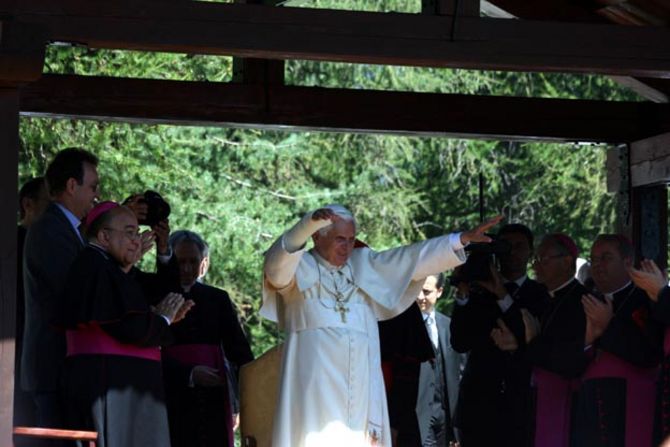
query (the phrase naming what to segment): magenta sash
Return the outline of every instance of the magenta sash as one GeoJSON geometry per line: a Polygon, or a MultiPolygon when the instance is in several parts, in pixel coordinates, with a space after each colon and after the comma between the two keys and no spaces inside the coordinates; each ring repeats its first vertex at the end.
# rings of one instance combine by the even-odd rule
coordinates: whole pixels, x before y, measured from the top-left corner
{"type": "Polygon", "coordinates": [[[570,438],[570,426],[572,395],[575,389],[575,380],[567,379],[555,373],[536,367],[533,371],[533,381],[537,390],[536,414],[535,447],[568,447],[570,438]]]}
{"type": "Polygon", "coordinates": [[[670,354],[670,327],[666,327],[664,335],[664,353],[666,357],[670,354]]]}
{"type": "Polygon", "coordinates": [[[204,365],[218,370],[219,375],[223,378],[227,399],[225,403],[225,419],[224,423],[227,434],[229,447],[234,445],[233,418],[232,400],[230,396],[230,391],[227,380],[227,373],[224,353],[222,347],[218,345],[206,344],[179,344],[163,348],[162,352],[164,356],[168,357],[182,364],[191,366],[204,365]]]}
{"type": "Polygon", "coordinates": [[[121,343],[108,334],[96,323],[89,323],[91,324],[81,325],[76,329],[66,331],[67,356],[70,357],[80,355],[113,355],[142,358],[147,360],[160,361],[160,351],[158,347],[141,347],[134,345],[121,343]]]}
{"type": "Polygon", "coordinates": [[[626,413],[625,446],[632,447],[652,445],[656,386],[656,380],[658,373],[658,368],[642,368],[634,366],[614,355],[601,350],[596,357],[589,365],[582,378],[583,381],[602,378],[620,378],[626,380],[626,413]]]}
{"type": "Polygon", "coordinates": [[[226,377],[226,367],[223,352],[221,347],[217,345],[205,344],[179,344],[167,347],[164,347],[162,351],[164,355],[181,363],[187,365],[204,365],[218,370],[221,377],[226,377]]]}

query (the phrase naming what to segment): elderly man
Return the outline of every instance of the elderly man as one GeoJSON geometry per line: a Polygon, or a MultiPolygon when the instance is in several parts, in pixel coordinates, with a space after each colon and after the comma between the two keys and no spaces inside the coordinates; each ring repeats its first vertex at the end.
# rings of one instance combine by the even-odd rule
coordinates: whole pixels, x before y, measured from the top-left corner
{"type": "Polygon", "coordinates": [[[278,404],[274,421],[273,447],[392,445],[381,369],[377,322],[397,316],[413,303],[426,277],[454,267],[464,261],[463,246],[471,242],[490,241],[484,232],[499,222],[500,216],[470,231],[443,236],[412,245],[380,252],[364,248],[355,249],[356,223],[352,214],[341,205],[330,205],[310,213],[276,241],[265,256],[262,315],[277,322],[288,332],[284,349],[278,404]],[[311,236],[315,247],[306,252],[304,246],[311,236]]]}
{"type": "Polygon", "coordinates": [[[645,291],[652,302],[652,317],[657,321],[661,322],[665,327],[664,356],[657,390],[656,424],[654,446],[665,440],[662,445],[666,447],[670,446],[670,414],[667,410],[670,406],[670,289],[667,276],[652,260],[645,259],[641,262],[640,269],[631,268],[629,272],[635,285],[645,291]]]}
{"type": "Polygon", "coordinates": [[[661,358],[661,326],[650,317],[650,302],[643,290],[634,286],[628,272],[634,261],[634,251],[631,243],[625,237],[615,234],[602,234],[597,237],[591,249],[592,277],[600,298],[585,295],[583,303],[587,318],[586,344],[594,356],[583,376],[577,394],[574,446],[608,446],[613,444],[630,447],[652,445],[653,414],[657,368],[661,358]]]}
{"type": "Polygon", "coordinates": [[[86,219],[88,244],[73,262],[65,283],[63,324],[66,329],[67,353],[65,376],[68,416],[73,427],[98,431],[97,445],[101,447],[131,447],[150,446],[161,447],[169,445],[167,415],[165,410],[159,346],[170,340],[169,326],[181,319],[191,306],[180,294],[169,293],[152,309],[139,282],[129,273],[144,251],[136,217],[130,209],[111,202],[104,202],[94,207],[86,219]]]}
{"type": "Polygon", "coordinates": [[[561,233],[546,235],[539,245],[533,266],[538,280],[547,287],[550,297],[549,306],[542,317],[539,331],[535,321],[528,313],[524,313],[529,358],[534,367],[533,372],[533,381],[537,391],[535,445],[539,447],[567,447],[570,443],[570,426],[573,403],[572,398],[572,389],[577,378],[581,376],[590,358],[584,349],[586,329],[586,317],[582,304],[582,296],[588,291],[574,277],[579,250],[571,238],[561,233]]]}
{"type": "Polygon", "coordinates": [[[196,304],[184,320],[172,326],[174,343],[162,350],[172,447],[233,447],[234,421],[239,410],[235,407],[235,393],[237,372],[239,367],[254,359],[249,344],[239,322],[237,310],[226,291],[200,282],[209,264],[209,247],[199,234],[186,230],[181,230],[172,234],[169,242],[179,268],[179,292],[196,304]]]}

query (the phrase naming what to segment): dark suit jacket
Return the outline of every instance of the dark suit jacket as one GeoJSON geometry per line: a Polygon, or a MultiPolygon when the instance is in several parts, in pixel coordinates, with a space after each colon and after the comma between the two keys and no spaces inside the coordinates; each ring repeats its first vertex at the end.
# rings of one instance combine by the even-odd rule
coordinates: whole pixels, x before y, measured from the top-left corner
{"type": "MultiPolygon", "coordinates": [[[[459,390],[460,377],[467,358],[466,354],[458,354],[451,346],[450,337],[450,318],[436,311],[435,316],[440,346],[442,350],[443,370],[445,374],[445,384],[447,388],[448,400],[449,421],[453,422],[459,390]]],[[[416,412],[422,444],[426,441],[427,434],[429,433],[431,412],[429,403],[433,400],[434,374],[430,361],[421,364],[416,412]]],[[[449,428],[448,432],[453,430],[449,428]]]]}
{"type": "Polygon", "coordinates": [[[63,308],[63,292],[68,271],[74,260],[83,247],[83,243],[63,212],[52,202],[41,217],[29,228],[24,249],[23,276],[25,291],[25,314],[24,345],[21,363],[21,383],[24,390],[36,392],[54,391],[60,388],[62,367],[65,355],[65,341],[64,332],[55,329],[54,324],[61,320],[60,313],[63,308]]]}
{"type": "Polygon", "coordinates": [[[467,304],[455,306],[451,321],[451,344],[457,352],[469,352],[468,362],[461,380],[459,398],[454,425],[460,429],[464,446],[473,445],[525,445],[528,425],[528,406],[530,394],[529,369],[524,359],[524,351],[523,347],[513,353],[502,351],[495,345],[490,335],[493,328],[497,327],[497,318],[503,320],[519,341],[526,337],[520,310],[516,303],[503,313],[494,294],[480,288],[472,288],[467,304]]]}

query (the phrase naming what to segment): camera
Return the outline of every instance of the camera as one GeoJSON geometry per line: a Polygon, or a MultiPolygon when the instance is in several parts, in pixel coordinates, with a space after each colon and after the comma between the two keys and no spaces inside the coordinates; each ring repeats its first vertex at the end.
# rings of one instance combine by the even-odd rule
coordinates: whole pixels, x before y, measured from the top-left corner
{"type": "Polygon", "coordinates": [[[139,224],[144,225],[153,226],[166,219],[169,217],[171,210],[170,206],[158,192],[147,190],[143,195],[139,202],[146,203],[147,207],[147,213],[146,218],[140,220],[139,224]]]}
{"type": "Polygon", "coordinates": [[[490,243],[472,243],[465,247],[465,251],[469,253],[466,262],[457,268],[454,273],[449,277],[449,282],[452,286],[456,286],[462,282],[471,283],[477,281],[488,281],[493,279],[491,275],[491,268],[496,268],[496,257],[511,252],[511,246],[509,242],[503,239],[496,238],[495,236],[487,235],[493,239],[490,243]]]}

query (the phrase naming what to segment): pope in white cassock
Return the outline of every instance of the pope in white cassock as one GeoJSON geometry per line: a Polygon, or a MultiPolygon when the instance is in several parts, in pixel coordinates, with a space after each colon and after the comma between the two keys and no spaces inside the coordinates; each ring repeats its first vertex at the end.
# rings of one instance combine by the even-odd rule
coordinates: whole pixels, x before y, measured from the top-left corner
{"type": "Polygon", "coordinates": [[[392,446],[381,366],[377,321],[389,319],[401,313],[413,303],[426,277],[453,268],[465,261],[463,247],[470,242],[489,242],[485,232],[500,221],[501,217],[495,218],[470,231],[446,235],[403,247],[377,252],[366,247],[355,248],[356,223],[352,214],[341,205],[330,205],[309,213],[277,240],[266,254],[264,268],[263,301],[261,315],[278,323],[287,333],[284,350],[278,402],[274,422],[272,447],[327,447],[392,446]],[[305,245],[311,236],[315,247],[306,252],[305,245]]]}

